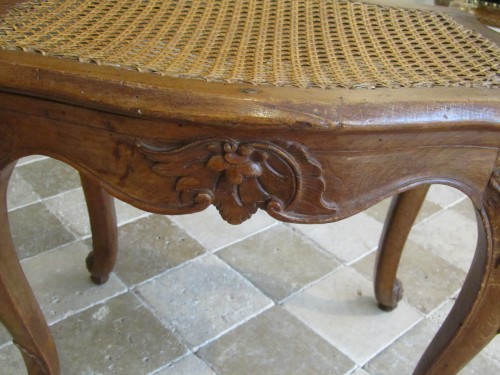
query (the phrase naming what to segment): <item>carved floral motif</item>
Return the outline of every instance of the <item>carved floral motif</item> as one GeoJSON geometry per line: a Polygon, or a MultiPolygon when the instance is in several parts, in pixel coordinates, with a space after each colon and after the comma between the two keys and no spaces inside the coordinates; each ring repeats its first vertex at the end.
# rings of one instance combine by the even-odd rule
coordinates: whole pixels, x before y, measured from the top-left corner
{"type": "Polygon", "coordinates": [[[324,201],[322,196],[325,188],[321,165],[307,151],[304,146],[294,142],[281,143],[264,141],[237,142],[231,139],[210,139],[195,142],[176,148],[160,147],[139,143],[139,147],[152,163],[152,170],[161,175],[176,178],[175,191],[179,200],[179,207],[186,207],[215,205],[224,219],[234,225],[246,220],[259,208],[264,209],[280,220],[305,222],[309,216],[317,218],[322,215],[329,218],[336,209],[335,204],[324,201]]]}

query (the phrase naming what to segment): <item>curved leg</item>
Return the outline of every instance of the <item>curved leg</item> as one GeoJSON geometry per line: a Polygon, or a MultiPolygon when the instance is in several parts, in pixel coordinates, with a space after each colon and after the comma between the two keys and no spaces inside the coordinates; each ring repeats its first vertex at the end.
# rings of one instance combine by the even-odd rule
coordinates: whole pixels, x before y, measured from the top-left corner
{"type": "Polygon", "coordinates": [[[477,354],[484,346],[500,332],[500,164],[497,160],[497,167],[484,196],[483,207],[478,213],[478,229],[479,235],[478,245],[472,265],[460,294],[451,312],[425,352],[415,370],[414,375],[440,375],[455,374],[477,354]]]}
{"type": "Polygon", "coordinates": [[[398,266],[405,242],[417,215],[422,205],[430,185],[423,185],[397,195],[393,198],[389,209],[380,241],[375,266],[375,272],[374,283],[375,295],[381,309],[388,311],[393,310],[401,299],[403,295],[403,288],[400,280],[396,278],[398,266]]]}
{"type": "Polygon", "coordinates": [[[97,181],[81,174],[81,181],[87,204],[92,234],[93,251],[88,256],[86,261],[88,270],[91,274],[91,278],[93,282],[100,285],[107,281],[115,263],[117,252],[117,224],[113,197],[108,194],[97,181]]]}
{"type": "Polygon", "coordinates": [[[6,196],[8,182],[15,164],[15,162],[0,170],[0,319],[11,334],[15,343],[21,352],[30,375],[39,375],[46,374],[55,375],[59,374],[59,363],[55,345],[46,322],[21,267],[11,239],[7,211],[6,196]]]}

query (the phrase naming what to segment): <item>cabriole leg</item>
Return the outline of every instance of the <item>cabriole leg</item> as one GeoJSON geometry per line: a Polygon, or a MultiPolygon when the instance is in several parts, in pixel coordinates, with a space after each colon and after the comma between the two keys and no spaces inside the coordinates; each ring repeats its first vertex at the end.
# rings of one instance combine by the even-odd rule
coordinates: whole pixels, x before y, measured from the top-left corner
{"type": "Polygon", "coordinates": [[[59,375],[59,363],[55,345],[46,322],[21,267],[11,239],[7,211],[6,195],[8,182],[15,164],[14,162],[0,170],[0,319],[12,336],[14,342],[20,349],[30,375],[59,375]]]}
{"type": "Polygon", "coordinates": [[[403,288],[400,280],[396,278],[397,271],[402,252],[409,233],[422,205],[430,185],[422,185],[393,197],[387,216],[379,245],[375,267],[374,287],[375,291],[375,295],[381,309],[388,311],[395,309],[403,294],[403,288]]]}
{"type": "Polygon", "coordinates": [[[88,270],[91,274],[91,279],[97,284],[103,284],[108,280],[109,276],[113,269],[117,254],[117,224],[113,197],[110,196],[102,187],[98,181],[81,174],[81,181],[87,204],[92,234],[93,251],[88,256],[86,261],[88,270]]]}
{"type": "Polygon", "coordinates": [[[451,312],[427,349],[421,359],[413,375],[448,375],[455,374],[500,332],[500,166],[497,160],[497,166],[484,195],[483,206],[478,212],[478,244],[472,265],[460,294],[451,312]]]}

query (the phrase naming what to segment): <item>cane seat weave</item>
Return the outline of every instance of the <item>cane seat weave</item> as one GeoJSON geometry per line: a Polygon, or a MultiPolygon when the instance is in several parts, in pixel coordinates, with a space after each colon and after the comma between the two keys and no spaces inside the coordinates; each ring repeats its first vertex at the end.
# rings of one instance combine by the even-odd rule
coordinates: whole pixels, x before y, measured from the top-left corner
{"type": "Polygon", "coordinates": [[[448,16],[429,11],[396,8],[344,0],[157,0],[47,0],[24,3],[12,10],[0,24],[0,46],[5,49],[18,49],[94,63],[177,77],[197,78],[211,81],[240,82],[286,86],[332,88],[337,87],[357,88],[433,86],[499,86],[498,71],[499,51],[495,44],[478,34],[467,30],[448,16]]]}

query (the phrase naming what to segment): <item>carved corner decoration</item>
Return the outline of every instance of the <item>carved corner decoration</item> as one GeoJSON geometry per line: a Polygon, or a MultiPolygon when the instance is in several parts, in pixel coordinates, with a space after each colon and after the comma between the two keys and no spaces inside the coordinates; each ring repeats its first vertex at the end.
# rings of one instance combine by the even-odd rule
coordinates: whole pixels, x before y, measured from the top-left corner
{"type": "Polygon", "coordinates": [[[260,208],[265,210],[279,220],[293,222],[307,222],[309,218],[321,216],[330,217],[336,210],[336,205],[323,199],[325,184],[320,163],[309,154],[303,145],[293,142],[248,141],[241,142],[231,139],[208,139],[193,142],[179,147],[170,148],[162,146],[150,145],[138,140],[137,145],[148,160],[152,162],[152,170],[157,174],[176,178],[175,189],[179,202],[179,207],[207,206],[214,203],[223,219],[232,224],[239,224],[246,220],[260,208]]]}
{"type": "Polygon", "coordinates": [[[489,182],[489,188],[486,194],[486,204],[493,209],[497,209],[500,208],[500,155],[497,159],[492,175],[489,182]]]}
{"type": "Polygon", "coordinates": [[[493,172],[491,180],[491,184],[494,190],[495,190],[500,193],[500,161],[498,161],[496,166],[493,172]]]}

